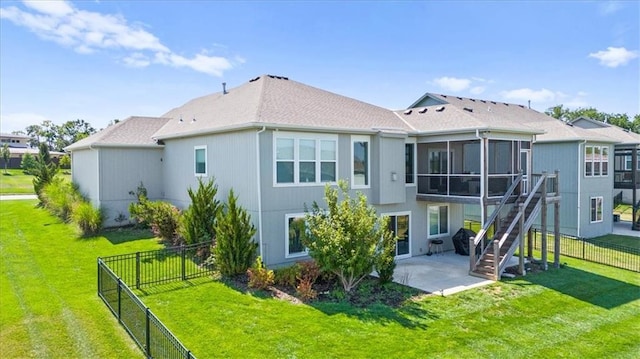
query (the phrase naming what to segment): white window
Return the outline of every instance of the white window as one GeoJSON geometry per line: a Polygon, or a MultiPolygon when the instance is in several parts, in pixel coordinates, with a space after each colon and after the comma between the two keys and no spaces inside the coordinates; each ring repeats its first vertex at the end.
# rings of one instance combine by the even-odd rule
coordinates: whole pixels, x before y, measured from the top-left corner
{"type": "Polygon", "coordinates": [[[585,146],[585,176],[589,177],[598,176],[608,176],[609,158],[608,152],[608,147],[604,146],[585,146]]]}
{"type": "Polygon", "coordinates": [[[298,184],[315,184],[336,182],[337,176],[337,136],[327,136],[312,134],[299,134],[279,132],[274,135],[274,155],[275,159],[274,174],[274,181],[275,185],[298,184]]]}
{"type": "Polygon", "coordinates": [[[353,136],[352,139],[352,188],[368,188],[370,185],[370,142],[368,136],[353,136]]]}
{"type": "Polygon", "coordinates": [[[196,176],[207,176],[207,146],[195,146],[194,149],[194,172],[196,176]]]}
{"type": "Polygon", "coordinates": [[[435,237],[444,236],[449,234],[449,213],[447,205],[434,205],[432,206],[428,206],[428,226],[429,230],[428,237],[430,238],[435,237]]]}
{"type": "Polygon", "coordinates": [[[304,246],[303,241],[307,233],[305,215],[300,213],[296,214],[289,214],[285,216],[285,257],[288,258],[304,256],[308,255],[308,249],[304,246]]]}
{"type": "Polygon", "coordinates": [[[591,203],[590,208],[591,212],[590,221],[591,223],[602,222],[603,220],[603,197],[591,197],[591,203]]]}
{"type": "Polygon", "coordinates": [[[389,217],[389,228],[393,234],[396,239],[396,243],[395,254],[396,257],[408,256],[410,253],[410,212],[401,212],[403,213],[384,214],[389,217]]]}

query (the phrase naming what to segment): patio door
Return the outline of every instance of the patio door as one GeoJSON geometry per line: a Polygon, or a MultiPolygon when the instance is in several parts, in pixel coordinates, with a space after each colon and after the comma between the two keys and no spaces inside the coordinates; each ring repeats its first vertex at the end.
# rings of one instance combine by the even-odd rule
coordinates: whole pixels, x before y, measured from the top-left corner
{"type": "Polygon", "coordinates": [[[410,256],[410,214],[397,214],[395,215],[389,215],[389,228],[392,232],[396,239],[396,246],[395,250],[396,258],[402,258],[410,256]]]}
{"type": "Polygon", "coordinates": [[[529,175],[531,171],[531,154],[530,149],[521,149],[520,154],[520,169],[522,172],[523,177],[522,178],[522,192],[521,194],[525,195],[529,193],[530,186],[529,175]]]}

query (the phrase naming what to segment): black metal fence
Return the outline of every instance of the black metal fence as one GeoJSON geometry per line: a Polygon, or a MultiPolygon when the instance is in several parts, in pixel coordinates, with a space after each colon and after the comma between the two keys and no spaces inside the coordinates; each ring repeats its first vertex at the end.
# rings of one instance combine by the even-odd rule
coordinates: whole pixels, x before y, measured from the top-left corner
{"type": "MultiPolygon", "coordinates": [[[[640,272],[640,249],[602,241],[583,239],[572,236],[560,234],[560,254],[566,256],[623,269],[640,272]]],[[[542,242],[540,231],[534,228],[534,248],[540,250],[542,242]]],[[[547,236],[547,251],[554,252],[554,237],[552,233],[547,236]]]]}
{"type": "Polygon", "coordinates": [[[102,258],[98,258],[98,294],[135,342],[142,350],[148,358],[181,358],[190,359],[195,357],[143,303],[129,287],[126,283],[134,283],[137,289],[146,285],[165,283],[210,275],[212,271],[208,266],[202,264],[202,253],[207,253],[210,243],[170,248],[154,251],[140,252],[102,258]]]}

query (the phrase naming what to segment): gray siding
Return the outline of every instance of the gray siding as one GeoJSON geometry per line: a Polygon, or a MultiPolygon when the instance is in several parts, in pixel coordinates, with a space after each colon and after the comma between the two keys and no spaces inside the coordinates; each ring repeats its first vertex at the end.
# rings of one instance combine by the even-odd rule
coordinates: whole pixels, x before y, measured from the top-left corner
{"type": "Polygon", "coordinates": [[[72,182],[78,185],[81,193],[87,197],[96,207],[100,206],[98,175],[98,156],[99,150],[95,149],[83,149],[83,150],[72,151],[72,165],[71,169],[72,175],[72,182]]]}
{"type": "Polygon", "coordinates": [[[128,206],[135,198],[128,194],[133,191],[142,183],[147,190],[148,197],[153,200],[162,199],[162,156],[163,152],[162,147],[156,149],[126,148],[100,148],[100,204],[106,219],[105,226],[115,226],[120,224],[114,220],[120,213],[128,218],[128,206]]]}
{"type": "Polygon", "coordinates": [[[372,138],[372,166],[371,170],[373,198],[370,200],[375,204],[386,204],[403,203],[406,201],[405,178],[405,148],[406,136],[397,136],[381,134],[372,138]]]}

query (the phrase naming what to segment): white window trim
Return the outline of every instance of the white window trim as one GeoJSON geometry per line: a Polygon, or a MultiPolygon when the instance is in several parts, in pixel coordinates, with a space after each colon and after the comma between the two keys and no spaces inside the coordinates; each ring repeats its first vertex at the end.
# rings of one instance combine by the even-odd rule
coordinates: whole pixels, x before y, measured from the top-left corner
{"type": "Polygon", "coordinates": [[[590,202],[589,207],[590,211],[589,213],[590,223],[599,223],[603,222],[604,218],[604,197],[602,196],[593,196],[595,197],[590,197],[590,202]],[[592,207],[592,203],[595,198],[596,200],[596,209],[595,207],[596,213],[596,221],[592,220],[592,216],[591,216],[593,209],[592,207]],[[597,214],[598,212],[597,207],[598,199],[600,199],[600,207],[601,217],[598,221],[597,214]]]}
{"type": "Polygon", "coordinates": [[[600,177],[608,177],[611,172],[610,166],[611,162],[609,159],[611,156],[611,154],[609,146],[593,145],[585,145],[583,152],[584,157],[583,160],[583,176],[587,178],[600,177]],[[588,176],[586,169],[586,164],[588,163],[586,158],[587,154],[587,148],[592,148],[592,155],[591,166],[592,174],[588,176]],[[600,160],[596,162],[595,158],[596,154],[595,155],[596,148],[600,148],[600,160]],[[603,175],[602,164],[606,162],[607,164],[607,174],[603,175]],[[595,172],[595,163],[600,162],[599,171],[598,175],[595,172]],[[603,162],[603,149],[606,149],[607,153],[607,160],[603,162]]]}
{"type": "Polygon", "coordinates": [[[193,150],[194,155],[193,159],[194,169],[194,175],[197,177],[207,177],[208,175],[208,154],[207,145],[202,145],[200,146],[194,146],[194,152],[193,150]],[[204,149],[205,168],[205,172],[203,173],[199,173],[197,172],[196,153],[198,149],[204,149]]]}
{"type": "Polygon", "coordinates": [[[437,204],[433,203],[435,204],[429,204],[427,207],[427,238],[430,239],[445,237],[449,236],[451,224],[450,223],[450,205],[445,203],[437,204]],[[445,233],[441,233],[434,235],[430,234],[430,229],[431,225],[430,221],[429,210],[430,207],[441,207],[446,205],[447,209],[447,228],[445,233]]]}
{"type": "Polygon", "coordinates": [[[409,218],[408,224],[409,228],[409,252],[410,253],[401,255],[395,256],[395,258],[399,259],[411,257],[412,251],[413,234],[412,223],[412,218],[411,211],[404,211],[400,212],[395,212],[381,213],[382,216],[389,216],[387,217],[396,216],[408,216],[409,218]]]}
{"type": "Polygon", "coordinates": [[[319,186],[323,186],[327,184],[335,185],[339,176],[339,143],[337,135],[295,132],[275,131],[273,134],[273,146],[272,150],[273,158],[272,164],[273,172],[273,187],[279,187],[319,186]],[[277,183],[277,139],[292,139],[294,142],[294,181],[290,183],[277,183]],[[316,182],[299,182],[299,140],[314,140],[316,143],[316,182]],[[321,160],[321,141],[334,141],[336,154],[335,162],[335,175],[336,181],[328,182],[322,182],[321,177],[321,166],[322,162],[332,162],[321,160]]]}
{"type": "Polygon", "coordinates": [[[304,218],[306,213],[293,213],[291,214],[286,214],[284,223],[285,243],[285,258],[289,259],[292,258],[308,257],[308,248],[305,247],[305,251],[292,254],[289,253],[289,220],[292,218],[304,218]]]}
{"type": "Polygon", "coordinates": [[[351,172],[350,170],[351,188],[354,189],[365,189],[371,187],[371,150],[371,143],[370,136],[357,136],[353,135],[355,136],[351,136],[350,162],[351,172]],[[367,175],[368,183],[365,185],[355,185],[354,166],[354,146],[355,142],[367,142],[367,175]]]}
{"type": "Polygon", "coordinates": [[[406,172],[405,175],[405,185],[408,187],[416,187],[417,185],[417,142],[415,138],[409,138],[405,141],[405,145],[408,144],[412,144],[413,146],[413,183],[406,183],[406,172]]]}

